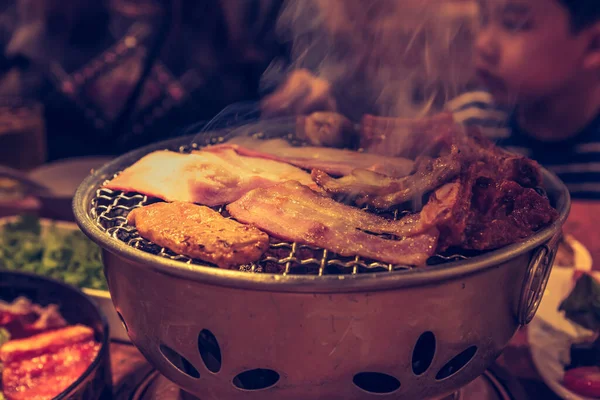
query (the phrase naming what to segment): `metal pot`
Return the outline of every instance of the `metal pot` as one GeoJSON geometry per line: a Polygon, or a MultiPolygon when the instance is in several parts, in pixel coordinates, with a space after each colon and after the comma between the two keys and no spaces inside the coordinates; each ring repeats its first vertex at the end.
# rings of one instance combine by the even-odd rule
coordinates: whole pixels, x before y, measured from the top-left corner
{"type": "MultiPolygon", "coordinates": [[[[134,151],[104,166],[83,182],[75,195],[74,212],[81,229],[102,247],[106,274],[113,302],[127,329],[131,340],[159,371],[186,391],[203,400],[232,399],[321,399],[325,400],[380,399],[424,399],[449,394],[481,375],[495,360],[520,326],[529,322],[537,309],[553,262],[562,225],[568,214],[570,203],[568,189],[553,175],[544,170],[547,191],[561,216],[555,223],[524,241],[468,260],[410,270],[341,275],[283,275],[240,272],[193,264],[139,250],[117,239],[118,231],[104,229],[97,223],[98,211],[92,205],[103,182],[151,151],[164,148],[177,149],[190,143],[191,138],[181,138],[134,151]]],[[[218,131],[193,139],[198,146],[223,140],[218,131]]],[[[107,200],[108,208],[121,206],[107,200]]],[[[123,206],[120,218],[128,211],[123,206]]],[[[136,200],[123,194],[122,199],[136,200]]]]}

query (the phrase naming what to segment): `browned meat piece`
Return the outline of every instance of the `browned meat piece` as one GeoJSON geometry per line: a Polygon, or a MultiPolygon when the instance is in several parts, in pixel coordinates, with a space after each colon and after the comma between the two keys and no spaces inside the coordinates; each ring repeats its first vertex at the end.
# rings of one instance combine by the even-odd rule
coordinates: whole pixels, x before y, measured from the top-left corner
{"type": "Polygon", "coordinates": [[[248,193],[237,201],[228,205],[227,209],[234,218],[245,223],[251,224],[277,238],[322,247],[343,256],[352,256],[357,255],[370,259],[401,265],[422,265],[435,251],[438,235],[435,227],[423,234],[401,239],[387,239],[374,234],[391,234],[397,236],[405,236],[411,232],[412,227],[404,221],[391,221],[359,209],[338,203],[331,199],[319,194],[296,182],[290,181],[267,189],[257,189],[248,193]]]}
{"type": "Polygon", "coordinates": [[[494,165],[478,162],[468,167],[460,176],[460,180],[443,186],[432,193],[428,202],[420,213],[408,216],[403,219],[405,225],[413,227],[412,235],[434,228],[441,232],[437,250],[443,251],[450,247],[458,247],[470,250],[492,250],[524,239],[551,223],[558,217],[558,213],[550,204],[548,200],[533,189],[523,187],[514,181],[498,178],[501,174],[494,165]]]}
{"type": "Polygon", "coordinates": [[[57,305],[49,305],[45,307],[33,303],[28,299],[20,296],[11,303],[7,303],[0,301],[0,326],[8,331],[12,339],[18,339],[27,337],[44,331],[50,329],[64,328],[67,324],[59,312],[57,305]]]}
{"type": "Polygon", "coordinates": [[[542,181],[540,167],[536,162],[520,156],[514,155],[496,147],[475,128],[466,129],[454,122],[443,127],[441,119],[436,122],[437,132],[427,131],[423,138],[430,144],[425,155],[418,158],[415,164],[415,169],[411,175],[396,179],[362,171],[354,171],[349,175],[336,180],[321,171],[313,171],[312,179],[329,194],[337,198],[354,199],[358,205],[367,204],[380,209],[388,209],[410,200],[415,200],[417,205],[422,196],[456,177],[472,164],[483,163],[493,174],[493,180],[498,181],[505,180],[514,181],[523,186],[532,188],[540,185],[542,181]]]}
{"type": "Polygon", "coordinates": [[[298,138],[316,146],[343,147],[352,147],[357,138],[358,134],[352,122],[342,115],[334,112],[315,112],[307,116],[301,116],[297,117],[297,124],[296,133],[298,138]]]}
{"type": "Polygon", "coordinates": [[[435,157],[448,152],[454,145],[458,148],[465,162],[483,161],[494,164],[506,179],[515,181],[525,187],[534,187],[540,185],[542,180],[539,165],[534,161],[508,152],[494,145],[490,140],[483,136],[477,127],[463,127],[453,121],[452,113],[441,113],[432,117],[415,120],[392,118],[384,118],[367,115],[363,119],[361,126],[361,147],[370,153],[391,156],[402,156],[412,158],[419,156],[428,156],[435,157]]]}
{"type": "Polygon", "coordinates": [[[446,131],[448,135],[453,135],[442,139],[446,142],[453,142],[460,150],[467,166],[479,161],[483,162],[490,171],[494,171],[496,178],[510,180],[514,181],[525,187],[533,188],[541,185],[543,180],[539,164],[535,161],[522,156],[510,153],[496,146],[487,138],[483,136],[478,128],[472,127],[465,129],[456,126],[454,130],[446,131]]]}
{"type": "Polygon", "coordinates": [[[391,118],[379,117],[371,115],[364,115],[360,125],[360,145],[366,152],[389,156],[400,156],[414,159],[416,156],[427,154],[429,149],[436,144],[432,139],[437,139],[443,131],[454,124],[452,113],[442,113],[429,118],[413,119],[391,118]],[[429,132],[436,133],[429,136],[429,132]]]}
{"type": "Polygon", "coordinates": [[[433,159],[427,158],[417,162],[415,173],[402,178],[392,178],[372,172],[363,170],[354,170],[351,174],[336,180],[320,170],[313,170],[312,175],[313,180],[329,194],[337,198],[352,199],[359,205],[370,205],[379,209],[387,209],[411,200],[419,201],[423,195],[458,176],[461,170],[461,161],[456,153],[433,159]]]}
{"type": "Polygon", "coordinates": [[[259,259],[269,246],[269,236],[253,227],[244,225],[223,216],[210,208],[182,202],[173,203],[158,203],[133,210],[128,216],[128,223],[135,226],[141,236],[159,245],[180,254],[203,260],[224,268],[230,268],[250,263],[259,259]]]}
{"type": "Polygon", "coordinates": [[[514,181],[503,180],[494,182],[484,178],[478,178],[473,188],[473,195],[471,203],[471,210],[465,231],[465,240],[461,246],[466,249],[485,250],[494,249],[517,242],[530,236],[537,231],[553,222],[558,216],[557,211],[550,205],[548,200],[537,193],[534,189],[524,188],[514,181]]]}
{"type": "Polygon", "coordinates": [[[406,216],[402,220],[408,225],[412,224],[414,228],[411,234],[413,235],[425,232],[433,227],[440,231],[440,241],[438,244],[438,249],[448,247],[447,242],[448,238],[461,238],[465,228],[468,203],[468,198],[465,194],[465,186],[461,184],[459,180],[443,185],[432,193],[427,203],[419,213],[406,216]]]}

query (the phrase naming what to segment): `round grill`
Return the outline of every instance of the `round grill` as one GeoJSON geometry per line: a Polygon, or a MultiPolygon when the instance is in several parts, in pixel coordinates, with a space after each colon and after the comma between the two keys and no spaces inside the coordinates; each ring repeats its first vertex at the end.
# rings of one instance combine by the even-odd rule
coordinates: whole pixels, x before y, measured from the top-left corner
{"type": "MultiPolygon", "coordinates": [[[[327,250],[294,242],[286,242],[271,237],[270,249],[255,263],[240,266],[240,271],[259,273],[302,274],[328,275],[410,270],[410,266],[389,264],[371,260],[366,260],[358,256],[352,257],[342,257],[327,250]]],[[[99,227],[112,237],[140,250],[185,263],[199,265],[208,265],[205,261],[192,259],[157,245],[141,237],[134,226],[127,225],[127,215],[133,209],[157,202],[161,200],[134,193],[125,193],[104,188],[100,188],[93,199],[91,213],[99,227]]],[[[205,146],[226,141],[240,132],[231,131],[222,136],[223,132],[209,133],[196,137],[193,144],[172,149],[184,153],[199,149],[205,146]]],[[[433,265],[469,258],[462,254],[437,254],[429,259],[428,264],[433,265]]],[[[387,218],[398,219],[409,212],[396,210],[387,214],[387,218]]],[[[285,136],[294,145],[302,145],[290,133],[285,136]]],[[[223,206],[214,209],[226,217],[230,217],[223,206]]],[[[259,138],[265,138],[266,133],[261,131],[253,134],[259,138]]],[[[282,137],[274,132],[270,132],[269,137],[282,137]]]]}
{"type": "MultiPolygon", "coordinates": [[[[74,200],[74,212],[80,229],[103,248],[103,261],[112,301],[133,342],[162,375],[194,396],[207,400],[332,399],[358,400],[387,398],[402,399],[436,398],[455,391],[483,373],[494,361],[521,324],[526,324],[539,303],[555,255],[561,228],[569,212],[569,191],[556,177],[543,170],[549,195],[561,216],[555,223],[522,242],[448,265],[416,269],[338,257],[323,250],[273,240],[270,251],[257,264],[243,267],[243,271],[281,272],[288,276],[232,271],[193,265],[204,263],[174,254],[140,238],[136,230],[126,224],[126,215],[134,208],[157,201],[140,195],[99,189],[103,183],[151,151],[165,148],[181,152],[226,140],[236,134],[255,134],[275,138],[294,130],[271,123],[264,127],[259,123],[233,131],[206,132],[192,139],[185,137],[138,150],[117,159],[92,174],[80,186],[74,200]],[[362,272],[384,271],[376,274],[362,272]]],[[[429,262],[446,261],[438,255],[429,262]]]]}

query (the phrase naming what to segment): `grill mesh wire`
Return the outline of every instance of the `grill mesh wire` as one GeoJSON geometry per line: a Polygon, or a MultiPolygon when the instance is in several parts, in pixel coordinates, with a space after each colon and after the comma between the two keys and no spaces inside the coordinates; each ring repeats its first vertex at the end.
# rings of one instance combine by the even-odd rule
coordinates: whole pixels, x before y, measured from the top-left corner
{"type": "MultiPolygon", "coordinates": [[[[270,248],[259,261],[248,265],[240,266],[240,271],[260,273],[261,272],[288,274],[301,274],[332,275],[390,271],[409,270],[411,266],[395,265],[364,259],[358,256],[352,257],[342,257],[327,250],[302,244],[283,241],[271,238],[270,248]]],[[[135,228],[127,224],[127,215],[131,210],[160,201],[141,194],[121,192],[99,187],[92,202],[91,213],[98,226],[113,238],[142,251],[189,264],[202,265],[211,265],[203,261],[196,260],[161,247],[141,237],[135,228]]],[[[221,130],[217,136],[214,131],[196,135],[191,145],[171,149],[185,154],[211,144],[223,142],[241,133],[233,129],[228,130],[221,130]]],[[[293,144],[301,145],[292,134],[281,136],[281,126],[271,124],[275,132],[268,133],[263,129],[247,127],[242,134],[251,134],[258,138],[284,137],[293,144]]],[[[429,259],[428,264],[438,264],[468,258],[465,254],[444,255],[438,254],[429,259]]],[[[229,217],[224,207],[214,209],[223,215],[229,217]]],[[[404,214],[396,211],[389,217],[398,218],[404,214]]],[[[211,128],[215,127],[214,123],[210,123],[211,128]]]]}

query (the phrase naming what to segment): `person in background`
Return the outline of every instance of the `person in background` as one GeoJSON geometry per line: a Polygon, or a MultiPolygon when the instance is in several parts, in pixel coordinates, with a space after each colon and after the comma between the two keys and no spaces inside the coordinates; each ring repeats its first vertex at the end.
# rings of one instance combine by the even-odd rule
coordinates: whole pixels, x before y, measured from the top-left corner
{"type": "Polygon", "coordinates": [[[274,58],[285,58],[286,50],[276,41],[273,30],[282,0],[213,0],[207,1],[163,0],[10,0],[0,4],[0,102],[34,101],[43,104],[49,160],[86,155],[113,155],[168,137],[187,125],[211,118],[227,105],[235,102],[259,99],[260,76],[274,58]]]}
{"type": "Polygon", "coordinates": [[[364,114],[372,114],[408,118],[423,115],[432,110],[440,110],[447,101],[468,89],[473,74],[470,68],[472,53],[469,47],[462,44],[472,42],[474,8],[472,3],[456,0],[371,0],[366,3],[362,0],[288,0],[278,22],[278,32],[291,43],[290,63],[292,70],[272,94],[262,100],[262,110],[265,116],[279,116],[289,114],[306,114],[312,111],[336,111],[355,121],[359,121],[364,114]]]}
{"type": "Polygon", "coordinates": [[[600,199],[600,0],[481,0],[480,4],[481,28],[475,41],[475,55],[476,71],[486,90],[467,93],[449,102],[446,108],[454,112],[456,121],[479,126],[501,146],[534,159],[561,178],[566,184],[574,198],[600,199]]]}
{"type": "MultiPolygon", "coordinates": [[[[453,112],[455,120],[460,123],[479,126],[485,134],[510,151],[522,154],[535,160],[559,176],[566,184],[574,198],[587,198],[600,199],[600,0],[479,0],[477,9],[481,25],[475,30],[473,63],[480,82],[480,90],[465,93],[447,102],[442,109],[453,112]]],[[[336,107],[336,90],[330,81],[298,70],[279,90],[262,102],[268,112],[281,112],[282,105],[291,104],[296,113],[312,109],[315,105],[332,109],[336,107]]]]}

